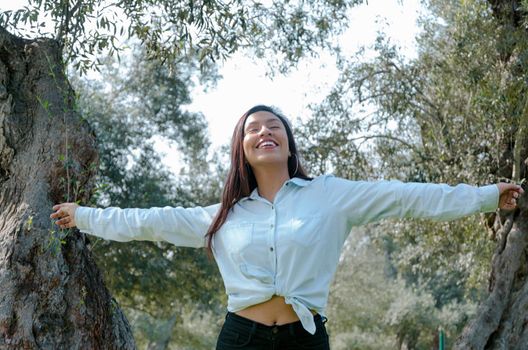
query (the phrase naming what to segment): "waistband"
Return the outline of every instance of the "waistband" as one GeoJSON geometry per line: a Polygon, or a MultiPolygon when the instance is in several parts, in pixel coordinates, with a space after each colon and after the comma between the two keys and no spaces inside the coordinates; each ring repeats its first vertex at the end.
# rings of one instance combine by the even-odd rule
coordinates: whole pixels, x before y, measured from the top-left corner
{"type": "MultiPolygon", "coordinates": [[[[229,320],[239,326],[245,328],[249,328],[253,330],[258,330],[264,332],[276,333],[281,332],[287,331],[292,333],[306,332],[304,327],[300,320],[290,323],[278,325],[273,325],[269,326],[252,320],[236,314],[237,313],[228,312],[226,315],[226,320],[230,319],[229,320]]],[[[316,326],[325,324],[327,319],[319,314],[313,315],[313,320],[316,326]]]]}

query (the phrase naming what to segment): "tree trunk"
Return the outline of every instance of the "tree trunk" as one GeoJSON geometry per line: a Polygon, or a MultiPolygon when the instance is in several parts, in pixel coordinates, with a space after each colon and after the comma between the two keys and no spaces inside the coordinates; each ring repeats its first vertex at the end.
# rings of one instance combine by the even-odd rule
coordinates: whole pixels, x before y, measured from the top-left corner
{"type": "MultiPolygon", "coordinates": [[[[489,295],[480,306],[475,317],[465,328],[455,345],[454,349],[496,349],[521,350],[528,349],[528,198],[528,190],[525,185],[526,194],[519,201],[517,210],[512,213],[499,213],[490,220],[492,235],[498,242],[493,256],[489,287],[489,295]]],[[[508,39],[520,36],[527,40],[527,33],[522,27],[524,13],[521,10],[520,1],[516,0],[501,1],[489,0],[491,10],[499,25],[500,43],[509,43],[501,46],[501,60],[511,68],[510,75],[516,77],[527,76],[528,72],[523,64],[519,64],[515,52],[520,49],[516,47],[517,41],[508,39]]],[[[516,130],[512,130],[501,154],[509,155],[500,162],[508,166],[501,167],[499,176],[510,178],[517,182],[527,177],[528,153],[528,91],[524,87],[518,99],[518,104],[513,110],[520,111],[514,117],[519,120],[516,130]]]]}
{"type": "Polygon", "coordinates": [[[52,205],[60,202],[80,200],[86,204],[91,192],[97,159],[94,134],[75,110],[74,94],[64,74],[59,45],[51,40],[22,40],[0,28],[0,348],[5,349],[85,349],[133,349],[135,346],[129,324],[104,285],[87,245],[86,237],[75,230],[58,230],[50,219],[52,205]]]}
{"type": "Polygon", "coordinates": [[[455,345],[455,349],[528,349],[527,311],[528,307],[528,267],[527,263],[528,227],[528,201],[524,199],[519,202],[521,209],[515,215],[511,214],[502,219],[498,214],[495,227],[498,231],[498,242],[492,262],[492,270],[490,281],[489,296],[480,306],[475,317],[466,327],[455,345]]]}

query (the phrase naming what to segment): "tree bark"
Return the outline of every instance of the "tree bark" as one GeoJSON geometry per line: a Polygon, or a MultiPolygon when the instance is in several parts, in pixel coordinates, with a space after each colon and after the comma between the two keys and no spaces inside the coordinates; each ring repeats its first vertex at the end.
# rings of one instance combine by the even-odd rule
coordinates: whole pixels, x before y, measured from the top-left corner
{"type": "Polygon", "coordinates": [[[44,39],[22,40],[0,27],[0,349],[85,349],[134,349],[135,345],[129,324],[106,288],[87,246],[87,239],[76,230],[59,230],[49,217],[52,205],[60,202],[81,200],[85,204],[90,197],[97,160],[95,138],[89,127],[76,111],[74,94],[64,74],[60,49],[56,41],[44,39]]]}

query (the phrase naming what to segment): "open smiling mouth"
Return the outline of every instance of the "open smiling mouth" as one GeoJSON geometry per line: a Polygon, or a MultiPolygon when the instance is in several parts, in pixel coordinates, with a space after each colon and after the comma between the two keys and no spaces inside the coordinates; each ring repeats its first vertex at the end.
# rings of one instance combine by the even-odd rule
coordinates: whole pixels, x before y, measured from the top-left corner
{"type": "Polygon", "coordinates": [[[257,146],[258,149],[272,149],[279,146],[278,145],[278,144],[272,141],[261,141],[257,146]]]}

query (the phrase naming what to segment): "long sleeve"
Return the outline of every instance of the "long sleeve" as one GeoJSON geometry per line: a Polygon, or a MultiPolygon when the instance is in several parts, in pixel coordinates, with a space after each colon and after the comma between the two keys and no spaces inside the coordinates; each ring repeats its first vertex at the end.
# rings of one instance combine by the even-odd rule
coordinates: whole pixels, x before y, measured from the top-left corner
{"type": "Polygon", "coordinates": [[[204,236],[219,208],[219,204],[206,207],[183,208],[179,207],[170,207],[142,209],[135,208],[123,209],[114,207],[104,208],[77,207],[75,214],[76,225],[81,232],[88,233],[106,239],[124,242],[134,240],[166,241],[178,246],[197,247],[203,247],[205,243],[204,236]]]}
{"type": "Polygon", "coordinates": [[[328,197],[334,207],[346,216],[351,225],[360,225],[386,218],[427,218],[439,221],[444,220],[452,220],[480,212],[488,212],[493,211],[498,207],[499,191],[496,185],[478,187],[462,184],[451,186],[444,184],[418,183],[405,183],[398,181],[352,181],[330,176],[326,180],[325,186],[328,197]]]}

